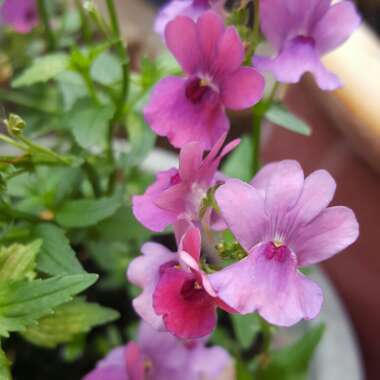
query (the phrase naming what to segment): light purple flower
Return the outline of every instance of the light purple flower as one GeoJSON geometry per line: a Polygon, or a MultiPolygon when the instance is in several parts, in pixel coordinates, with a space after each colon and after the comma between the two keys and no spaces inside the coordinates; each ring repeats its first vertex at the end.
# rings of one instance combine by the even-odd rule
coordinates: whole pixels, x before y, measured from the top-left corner
{"type": "Polygon", "coordinates": [[[154,87],[148,104],[144,110],[145,119],[153,130],[160,136],[167,136],[172,145],[179,148],[193,141],[199,141],[203,148],[209,150],[229,128],[229,121],[225,113],[225,108],[236,110],[249,108],[260,100],[263,94],[264,86],[264,79],[254,68],[241,66],[244,59],[244,48],[238,33],[234,27],[225,27],[222,18],[213,11],[207,11],[195,22],[189,17],[179,16],[169,23],[165,30],[165,40],[168,48],[176,58],[186,74],[185,78],[173,76],[165,77],[154,87]]]}
{"type": "MultiPolygon", "coordinates": [[[[173,224],[182,219],[194,222],[199,221],[199,213],[202,200],[206,197],[209,188],[218,182],[222,182],[224,178],[216,171],[222,158],[238,145],[239,140],[235,140],[228,144],[222,149],[226,135],[224,134],[204,159],[202,145],[198,142],[192,142],[183,147],[180,153],[179,162],[179,169],[170,169],[166,171],[158,173],[156,182],[149,187],[143,195],[139,196],[134,196],[132,200],[134,215],[144,226],[156,232],[163,231],[168,225],[173,224]]],[[[217,223],[219,220],[212,220],[213,216],[209,211],[205,216],[209,218],[209,222],[217,223]]]]}
{"type": "Polygon", "coordinates": [[[206,11],[211,9],[221,15],[223,15],[224,11],[224,4],[226,0],[171,0],[167,5],[163,6],[158,15],[157,16],[154,27],[155,31],[161,35],[164,35],[165,28],[167,24],[178,16],[187,16],[195,21],[206,11]]]}
{"type": "Polygon", "coordinates": [[[12,27],[16,32],[21,33],[28,33],[36,26],[38,22],[38,18],[36,2],[35,0],[5,0],[0,10],[1,20],[12,27]]]}
{"type": "Polygon", "coordinates": [[[230,312],[234,311],[218,299],[207,278],[200,266],[201,240],[200,231],[194,227],[190,227],[182,237],[179,246],[178,253],[171,252],[159,244],[153,243],[147,243],[142,247],[143,256],[134,259],[129,266],[127,274],[129,281],[143,289],[142,293],[133,300],[133,305],[137,313],[147,322],[157,329],[170,331],[174,335],[180,338],[187,339],[199,338],[209,335],[216,325],[216,310],[219,306],[230,312]]]}
{"type": "Polygon", "coordinates": [[[210,281],[218,297],[242,314],[250,313],[256,311],[269,322],[277,325],[286,326],[292,325],[302,319],[312,319],[319,313],[323,299],[322,292],[318,285],[303,275],[298,269],[328,259],[354,242],[358,238],[359,228],[354,213],[346,207],[328,207],[334,195],[336,186],[335,182],[328,172],[321,170],[315,171],[305,179],[303,172],[298,162],[289,160],[271,164],[264,167],[249,184],[236,180],[231,180],[217,190],[215,196],[223,217],[238,241],[248,254],[246,258],[210,276],[210,281]]]}
{"type": "Polygon", "coordinates": [[[85,376],[83,380],[179,380],[213,380],[219,377],[232,364],[232,360],[226,351],[219,347],[206,348],[203,340],[185,342],[177,339],[169,333],[156,331],[146,323],[141,323],[139,328],[137,342],[131,342],[126,345],[114,349],[102,360],[98,364],[92,372],[85,376]]]}
{"type": "Polygon", "coordinates": [[[260,0],[260,10],[261,27],[265,36],[275,49],[277,54],[273,59],[260,56],[254,56],[253,61],[254,66],[261,71],[271,71],[278,81],[285,83],[297,83],[305,72],[312,72],[319,87],[324,90],[334,90],[341,85],[337,76],[327,70],[321,61],[321,56],[335,49],[347,39],[360,24],[360,18],[352,2],[345,0],[331,5],[331,0],[260,0]]]}

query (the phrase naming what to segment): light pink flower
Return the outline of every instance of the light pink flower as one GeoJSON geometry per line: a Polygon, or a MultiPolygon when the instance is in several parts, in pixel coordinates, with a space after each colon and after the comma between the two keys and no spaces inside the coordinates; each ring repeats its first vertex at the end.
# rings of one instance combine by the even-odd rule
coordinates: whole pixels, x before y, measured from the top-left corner
{"type": "Polygon", "coordinates": [[[163,36],[165,29],[166,25],[176,17],[181,15],[182,16],[187,16],[195,21],[206,11],[211,9],[221,15],[223,15],[224,11],[224,6],[225,0],[173,0],[169,2],[169,3],[162,7],[156,19],[154,27],[155,31],[163,36]]]}
{"type": "Polygon", "coordinates": [[[190,227],[186,233],[182,236],[177,254],[169,251],[161,245],[154,243],[148,243],[143,246],[143,252],[144,256],[134,259],[128,267],[128,280],[143,289],[143,293],[132,302],[137,313],[146,321],[158,329],[164,328],[179,338],[188,339],[198,338],[210,334],[216,324],[216,309],[218,305],[229,311],[234,311],[216,297],[207,277],[200,267],[201,237],[198,228],[190,227]]]}
{"type": "Polygon", "coordinates": [[[12,27],[16,32],[21,33],[29,33],[38,23],[38,16],[37,9],[36,0],[5,0],[0,10],[0,14],[1,20],[12,27]]]}
{"type": "Polygon", "coordinates": [[[219,347],[206,348],[203,341],[198,341],[185,342],[177,339],[169,333],[155,331],[147,323],[140,323],[137,342],[131,342],[126,345],[114,349],[102,360],[98,364],[92,372],[85,376],[83,380],[179,380],[200,380],[204,379],[211,380],[215,379],[231,365],[232,361],[227,352],[219,347]]]}
{"type": "Polygon", "coordinates": [[[254,68],[241,66],[244,59],[244,48],[238,33],[234,27],[225,27],[222,18],[214,12],[208,10],[195,22],[189,17],[179,16],[169,23],[165,30],[165,40],[168,48],[176,58],[186,74],[186,78],[171,76],[164,78],[154,87],[148,105],[144,108],[145,119],[153,130],[160,136],[167,136],[172,145],[176,147],[182,147],[191,141],[198,141],[204,149],[210,149],[229,128],[229,122],[225,112],[225,108],[236,110],[249,108],[260,100],[263,94],[264,86],[264,79],[254,68]]]}
{"type": "MultiPolygon", "coordinates": [[[[146,227],[156,232],[163,231],[169,224],[176,224],[177,220],[184,219],[194,222],[198,222],[201,202],[205,197],[209,188],[218,182],[222,183],[224,179],[217,171],[219,165],[222,158],[237,146],[240,140],[235,140],[227,145],[221,151],[226,135],[224,134],[204,159],[202,145],[198,142],[193,142],[188,144],[181,150],[179,160],[179,169],[172,169],[158,173],[156,182],[148,188],[144,194],[140,196],[134,196],[132,200],[134,216],[146,227]]],[[[218,220],[212,220],[211,211],[205,215],[210,219],[210,223],[218,220]]]]}
{"type": "Polygon", "coordinates": [[[267,39],[275,49],[277,54],[273,59],[256,55],[253,60],[253,65],[261,71],[271,71],[278,81],[286,83],[297,83],[305,72],[311,72],[314,76],[319,87],[325,90],[333,90],[341,86],[338,77],[326,69],[320,59],[321,56],[335,49],[347,39],[360,24],[360,18],[353,3],[345,0],[331,5],[331,0],[260,0],[260,15],[262,31],[267,39]]]}
{"type": "Polygon", "coordinates": [[[324,170],[315,171],[305,179],[300,165],[295,161],[281,161],[264,167],[249,184],[236,180],[229,181],[217,190],[215,197],[227,224],[248,255],[246,258],[210,276],[210,281],[218,297],[242,314],[257,312],[271,323],[284,326],[292,325],[302,319],[312,319],[319,313],[323,299],[322,291],[316,284],[301,273],[298,268],[308,266],[328,259],[354,242],[358,238],[359,228],[354,213],[346,207],[328,207],[335,192],[336,185],[332,177],[324,170]]]}

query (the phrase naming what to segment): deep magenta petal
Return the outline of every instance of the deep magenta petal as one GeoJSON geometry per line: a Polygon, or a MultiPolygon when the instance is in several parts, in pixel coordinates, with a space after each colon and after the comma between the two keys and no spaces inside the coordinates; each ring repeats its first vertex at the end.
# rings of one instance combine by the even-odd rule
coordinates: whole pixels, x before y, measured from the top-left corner
{"type": "Polygon", "coordinates": [[[5,0],[1,7],[0,12],[0,22],[3,21],[7,24],[11,26],[16,32],[23,34],[29,33],[39,22],[36,0],[5,0]]]}

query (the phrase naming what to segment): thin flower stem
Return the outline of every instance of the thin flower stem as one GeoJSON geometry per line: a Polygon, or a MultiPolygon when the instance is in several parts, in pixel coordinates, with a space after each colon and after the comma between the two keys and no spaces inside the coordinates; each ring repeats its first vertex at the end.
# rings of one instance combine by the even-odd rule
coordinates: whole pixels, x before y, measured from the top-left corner
{"type": "Polygon", "coordinates": [[[252,38],[252,48],[253,52],[255,51],[258,44],[259,44],[260,38],[260,0],[254,0],[254,20],[252,38]]]}
{"type": "Polygon", "coordinates": [[[256,174],[260,168],[260,154],[261,132],[261,127],[263,116],[261,112],[254,106],[252,113],[252,132],[251,136],[252,154],[252,160],[251,164],[252,172],[252,177],[256,174]]]}
{"type": "Polygon", "coordinates": [[[82,166],[82,167],[86,174],[91,184],[95,197],[98,198],[100,197],[102,193],[98,175],[94,168],[90,163],[86,161],[82,166]]]}
{"type": "Polygon", "coordinates": [[[46,42],[47,42],[48,48],[51,51],[55,49],[57,45],[54,33],[50,26],[49,17],[46,6],[46,0],[38,0],[38,9],[41,20],[44,26],[46,42]]]}
{"type": "Polygon", "coordinates": [[[84,39],[86,42],[90,42],[91,38],[91,31],[90,26],[87,19],[86,13],[83,7],[82,0],[75,0],[75,3],[79,13],[81,21],[81,27],[84,39]]]}

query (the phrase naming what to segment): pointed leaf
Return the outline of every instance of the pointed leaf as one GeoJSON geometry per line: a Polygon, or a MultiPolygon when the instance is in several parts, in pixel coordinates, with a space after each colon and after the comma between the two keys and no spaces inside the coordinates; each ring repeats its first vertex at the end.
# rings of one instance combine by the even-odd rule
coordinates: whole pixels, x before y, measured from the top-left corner
{"type": "Polygon", "coordinates": [[[234,314],[230,314],[233,324],[235,334],[238,339],[240,344],[243,349],[248,349],[252,345],[255,338],[261,329],[261,324],[260,317],[256,314],[251,314],[246,315],[234,314]]]}
{"type": "Polygon", "coordinates": [[[55,307],[71,300],[73,295],[75,295],[87,288],[96,281],[98,276],[93,274],[86,274],[82,275],[75,275],[60,277],[55,277],[44,280],[24,281],[0,282],[0,335],[8,337],[10,332],[15,331],[23,331],[28,326],[36,322],[39,318],[52,312],[55,307]]]}
{"type": "Polygon", "coordinates": [[[46,316],[39,320],[37,325],[28,327],[22,334],[27,340],[42,347],[53,348],[60,344],[72,341],[77,335],[86,333],[96,326],[111,322],[119,317],[118,312],[95,303],[88,303],[81,299],[77,299],[56,308],[53,314],[46,316]]]}
{"type": "Polygon", "coordinates": [[[35,236],[41,238],[43,242],[37,261],[37,266],[40,271],[52,275],[77,274],[84,273],[82,266],[78,260],[75,251],[71,248],[69,240],[67,239],[63,230],[57,226],[50,224],[41,224],[35,227],[33,232],[35,236]]]}

